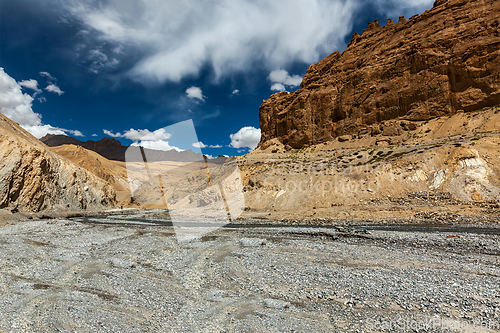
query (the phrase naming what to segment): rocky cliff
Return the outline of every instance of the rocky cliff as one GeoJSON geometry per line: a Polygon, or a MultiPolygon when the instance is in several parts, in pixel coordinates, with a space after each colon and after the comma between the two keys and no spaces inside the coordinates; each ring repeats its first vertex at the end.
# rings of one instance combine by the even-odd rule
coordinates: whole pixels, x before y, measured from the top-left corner
{"type": "Polygon", "coordinates": [[[115,192],[108,184],[92,174],[51,151],[43,144],[4,115],[0,114],[0,208],[18,206],[20,210],[35,212],[46,210],[59,210],[102,209],[113,205],[115,201],[115,192]]]}
{"type": "Polygon", "coordinates": [[[402,16],[397,24],[390,20],[382,28],[377,21],[371,23],[361,35],[355,33],[344,53],[335,52],[308,69],[299,90],[290,93],[284,92],[274,94],[260,106],[261,147],[266,148],[270,139],[277,138],[288,148],[298,148],[327,141],[346,134],[379,134],[382,130],[380,122],[393,119],[403,120],[390,129],[395,135],[407,129],[408,122],[420,121],[453,114],[459,111],[473,111],[486,107],[500,104],[500,2],[496,0],[437,0],[432,9],[407,20],[402,16]]]}

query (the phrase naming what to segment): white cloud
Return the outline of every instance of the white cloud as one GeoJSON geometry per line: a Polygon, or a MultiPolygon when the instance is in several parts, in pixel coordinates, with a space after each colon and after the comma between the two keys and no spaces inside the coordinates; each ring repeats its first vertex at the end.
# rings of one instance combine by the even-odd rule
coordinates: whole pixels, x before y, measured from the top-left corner
{"type": "Polygon", "coordinates": [[[77,130],[64,130],[67,132],[73,135],[74,136],[80,137],[84,137],[84,136],[82,132],[77,130]]]}
{"type": "Polygon", "coordinates": [[[40,76],[46,77],[48,81],[53,82],[57,81],[58,80],[49,73],[47,72],[39,72],[40,76]]]}
{"type": "Polygon", "coordinates": [[[60,97],[60,95],[64,94],[64,90],[63,92],[56,84],[50,84],[44,89],[50,92],[57,93],[60,97]]]}
{"type": "Polygon", "coordinates": [[[122,137],[124,136],[120,133],[115,134],[108,130],[104,129],[103,130],[104,134],[105,134],[111,137],[116,138],[122,137]]]}
{"type": "MultiPolygon", "coordinates": [[[[300,61],[310,64],[318,61],[321,57],[345,46],[345,41],[352,28],[354,18],[365,9],[367,3],[373,4],[382,13],[411,16],[431,7],[434,0],[375,0],[371,2],[364,0],[283,0],[266,1],[244,0],[218,0],[204,1],[194,0],[172,1],[148,0],[51,0],[61,6],[64,13],[83,23],[82,33],[88,40],[81,44],[89,45],[89,50],[96,49],[110,59],[133,54],[137,60],[127,74],[138,80],[151,82],[178,81],[189,76],[196,76],[208,65],[214,70],[216,77],[250,69],[257,63],[261,62],[270,70],[300,61]],[[98,48],[105,45],[110,47],[98,48]]],[[[88,52],[89,62],[94,55],[88,52]]]]}
{"type": "Polygon", "coordinates": [[[12,120],[22,125],[36,126],[41,124],[41,116],[32,110],[32,105],[33,99],[29,94],[23,93],[20,85],[1,68],[0,69],[0,107],[3,114],[12,120]]]}
{"type": "Polygon", "coordinates": [[[29,80],[25,80],[18,82],[19,85],[23,87],[31,89],[35,91],[35,93],[40,93],[42,90],[38,88],[38,84],[37,80],[31,79],[29,80]]]}
{"type": "Polygon", "coordinates": [[[222,145],[210,145],[209,148],[222,148],[222,145]]]}
{"type": "Polygon", "coordinates": [[[303,78],[298,75],[290,76],[286,70],[275,70],[270,73],[269,78],[272,82],[278,83],[282,83],[288,86],[300,86],[302,79],[303,78]]]}
{"type": "Polygon", "coordinates": [[[46,98],[42,96],[43,97],[39,97],[38,100],[40,103],[43,103],[47,101],[47,99],[46,98]]]}
{"type": "Polygon", "coordinates": [[[97,137],[99,135],[95,134],[92,134],[92,137],[97,137]]]}
{"type": "Polygon", "coordinates": [[[164,128],[162,128],[152,132],[146,129],[134,130],[136,129],[131,129],[123,133],[114,133],[108,130],[104,129],[103,132],[107,135],[116,138],[126,138],[133,141],[153,141],[166,140],[170,138],[171,134],[167,133],[164,128]]]}
{"type": "Polygon", "coordinates": [[[281,83],[276,83],[272,85],[271,88],[272,91],[280,91],[278,92],[286,91],[286,87],[281,83]]]}
{"type": "Polygon", "coordinates": [[[192,86],[186,90],[186,95],[191,99],[197,99],[201,101],[204,101],[205,97],[202,92],[202,90],[198,87],[192,86]]]}
{"type": "Polygon", "coordinates": [[[241,92],[237,89],[235,89],[232,93],[232,95],[236,95],[240,93],[241,92]]]}
{"type": "Polygon", "coordinates": [[[57,128],[49,125],[38,125],[34,126],[30,125],[23,125],[22,127],[31,134],[35,137],[39,139],[46,135],[47,134],[62,135],[66,135],[65,131],[62,129],[57,128]]]}
{"type": "Polygon", "coordinates": [[[289,74],[286,70],[274,70],[269,74],[268,78],[273,84],[270,90],[279,91],[285,91],[287,86],[293,88],[300,86],[302,79],[299,75],[295,75],[291,76],[289,74]]]}
{"type": "Polygon", "coordinates": [[[217,77],[236,71],[249,69],[256,61],[262,61],[270,69],[297,61],[312,63],[318,60],[320,56],[335,50],[344,44],[344,38],[351,28],[353,11],[359,1],[325,0],[279,0],[262,2],[251,0],[219,0],[200,2],[196,0],[170,1],[146,0],[106,0],[102,1],[82,0],[68,0],[63,3],[71,13],[84,23],[89,31],[94,31],[98,33],[96,40],[131,46],[143,52],[142,58],[128,74],[138,79],[158,81],[178,81],[187,76],[199,74],[204,66],[211,65],[217,77]]]}
{"type": "Polygon", "coordinates": [[[179,152],[183,151],[183,150],[177,147],[173,146],[170,145],[168,141],[163,140],[160,140],[156,141],[147,141],[135,142],[130,146],[141,146],[148,149],[158,150],[167,151],[171,150],[175,150],[179,152]]]}
{"type": "Polygon", "coordinates": [[[230,146],[234,148],[240,148],[247,147],[251,149],[255,149],[260,141],[261,137],[261,130],[253,127],[243,127],[236,133],[230,135],[231,141],[230,146]]]}
{"type": "Polygon", "coordinates": [[[171,138],[171,134],[166,132],[164,128],[162,128],[152,132],[146,129],[134,130],[136,129],[131,129],[123,133],[114,133],[108,130],[104,129],[103,132],[107,135],[116,138],[126,138],[135,142],[130,145],[132,146],[141,146],[148,149],[159,150],[164,151],[175,150],[179,152],[184,151],[176,146],[171,146],[167,140],[171,138]]]}
{"type": "MultiPolygon", "coordinates": [[[[82,132],[63,129],[42,123],[41,116],[40,114],[34,112],[32,108],[33,97],[23,92],[20,84],[6,73],[3,68],[0,67],[0,111],[6,116],[17,123],[35,137],[40,138],[48,133],[53,134],[63,134],[70,133],[83,136],[82,132]]],[[[34,86],[30,79],[25,83],[28,85],[34,86]]]]}
{"type": "Polygon", "coordinates": [[[195,148],[205,148],[208,146],[204,144],[200,141],[200,142],[193,143],[192,146],[195,148]]]}

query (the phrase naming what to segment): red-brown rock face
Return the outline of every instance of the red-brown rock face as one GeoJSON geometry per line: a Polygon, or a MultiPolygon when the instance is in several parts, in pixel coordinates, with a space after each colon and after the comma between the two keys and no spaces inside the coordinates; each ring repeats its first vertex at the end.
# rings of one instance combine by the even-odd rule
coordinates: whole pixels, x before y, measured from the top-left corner
{"type": "Polygon", "coordinates": [[[371,131],[370,125],[386,120],[398,118],[413,121],[419,121],[454,113],[458,110],[471,111],[500,104],[500,0],[437,0],[432,9],[407,20],[402,16],[397,24],[389,20],[384,28],[376,21],[371,23],[360,37],[356,32],[344,53],[335,52],[308,69],[299,90],[274,94],[260,106],[261,145],[273,138],[278,138],[286,145],[297,148],[330,140],[341,135],[371,131]]]}

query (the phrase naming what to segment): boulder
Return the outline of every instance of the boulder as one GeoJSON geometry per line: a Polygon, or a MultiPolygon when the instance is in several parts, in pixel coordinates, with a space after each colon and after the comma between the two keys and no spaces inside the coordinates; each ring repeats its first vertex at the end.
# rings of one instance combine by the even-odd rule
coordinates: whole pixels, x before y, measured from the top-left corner
{"type": "Polygon", "coordinates": [[[385,126],[383,131],[383,135],[386,136],[395,136],[399,135],[398,129],[394,126],[385,126]]]}
{"type": "Polygon", "coordinates": [[[344,142],[349,141],[353,138],[352,137],[351,135],[341,135],[343,136],[339,136],[338,139],[339,142],[344,142]]]}

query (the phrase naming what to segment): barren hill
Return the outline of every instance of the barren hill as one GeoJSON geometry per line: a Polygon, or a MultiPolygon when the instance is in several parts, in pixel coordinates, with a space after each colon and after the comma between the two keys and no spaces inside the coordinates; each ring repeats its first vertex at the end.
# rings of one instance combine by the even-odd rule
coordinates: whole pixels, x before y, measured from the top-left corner
{"type": "MultiPolygon", "coordinates": [[[[238,159],[244,182],[245,199],[247,208],[246,216],[262,216],[277,219],[318,219],[319,223],[333,219],[379,219],[408,218],[410,222],[425,218],[432,218],[438,223],[447,217],[448,221],[455,216],[476,216],[486,221],[500,217],[500,106],[472,112],[440,117],[420,123],[418,127],[404,132],[402,136],[379,135],[374,137],[369,133],[353,136],[346,140],[335,140],[300,149],[288,149],[276,138],[268,142],[266,149],[262,147],[238,159]]],[[[396,126],[389,121],[380,125],[390,128],[396,126]]]]}
{"type": "Polygon", "coordinates": [[[98,177],[110,184],[117,193],[117,201],[120,202],[131,196],[130,193],[125,162],[111,161],[93,151],[83,148],[83,147],[71,144],[66,144],[61,146],[52,147],[51,150],[69,160],[75,164],[89,171],[98,177]]]}
{"type": "Polygon", "coordinates": [[[299,90],[274,94],[260,106],[261,145],[265,148],[273,138],[277,138],[288,148],[300,148],[327,141],[346,134],[354,135],[370,133],[377,136],[381,131],[380,122],[393,119],[403,120],[404,127],[386,129],[396,135],[407,126],[415,127],[410,123],[454,114],[461,110],[469,112],[500,104],[500,2],[496,0],[437,0],[432,9],[407,20],[402,16],[396,24],[391,20],[382,28],[377,21],[371,23],[361,36],[356,32],[344,53],[335,52],[308,69],[299,90]]]}
{"type": "Polygon", "coordinates": [[[0,113],[0,208],[18,206],[20,210],[35,212],[46,210],[57,211],[87,209],[103,209],[115,204],[115,192],[111,186],[94,175],[63,158],[51,151],[43,144],[15,123],[0,113]]]}
{"type": "MultiPolygon", "coordinates": [[[[95,152],[74,144],[65,144],[60,146],[52,147],[50,149],[79,166],[89,171],[98,177],[110,184],[116,192],[116,197],[119,204],[125,206],[136,206],[136,202],[130,200],[132,195],[130,185],[136,183],[148,183],[148,173],[142,167],[144,162],[141,155],[139,159],[125,162],[113,160],[109,160],[95,152]]],[[[173,183],[178,182],[188,170],[199,163],[190,162],[189,157],[187,161],[162,160],[168,154],[157,154],[156,151],[144,149],[145,154],[153,153],[148,156],[147,164],[150,172],[157,174],[161,174],[165,182],[164,185],[170,188],[169,180],[173,179],[173,183]],[[154,159],[159,156],[159,160],[154,159]]],[[[207,159],[209,168],[213,168],[223,163],[227,158],[223,156],[216,159],[207,159]]],[[[199,161],[204,168],[205,166],[203,158],[198,154],[199,161]]],[[[147,189],[140,192],[142,196],[147,196],[147,189]]],[[[64,138],[61,138],[60,142],[68,141],[64,138]]],[[[192,189],[186,185],[188,193],[192,189]]],[[[195,171],[200,168],[194,167],[195,171]]],[[[151,195],[155,196],[156,192],[151,195]]]]}

